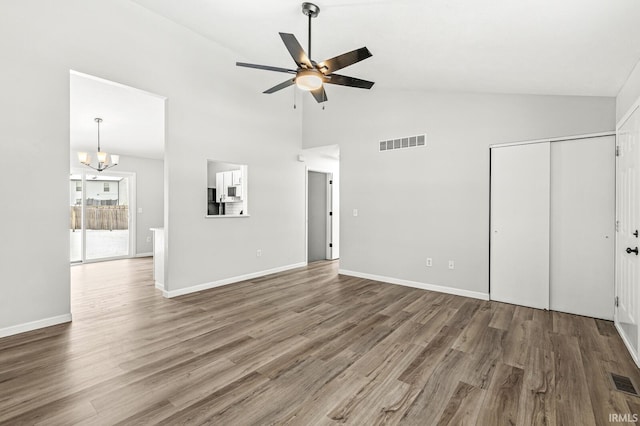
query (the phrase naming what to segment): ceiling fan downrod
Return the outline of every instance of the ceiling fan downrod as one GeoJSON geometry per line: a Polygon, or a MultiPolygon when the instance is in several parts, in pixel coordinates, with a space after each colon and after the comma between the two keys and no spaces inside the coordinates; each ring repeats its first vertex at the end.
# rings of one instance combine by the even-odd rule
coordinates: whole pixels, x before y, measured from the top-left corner
{"type": "Polygon", "coordinates": [[[308,57],[310,61],[312,61],[311,48],[312,34],[311,30],[312,22],[312,18],[317,17],[320,11],[319,6],[309,2],[303,2],[302,5],[302,13],[308,17],[308,57]]]}

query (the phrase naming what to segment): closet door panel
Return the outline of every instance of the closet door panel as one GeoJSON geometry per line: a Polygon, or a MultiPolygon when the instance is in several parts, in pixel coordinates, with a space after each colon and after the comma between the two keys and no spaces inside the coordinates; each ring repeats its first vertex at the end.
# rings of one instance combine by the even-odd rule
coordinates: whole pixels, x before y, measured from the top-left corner
{"type": "Polygon", "coordinates": [[[493,300],[544,309],[549,309],[549,223],[550,201],[550,143],[541,143],[495,148],[491,149],[491,223],[490,276],[490,295],[493,300]]]}
{"type": "Polygon", "coordinates": [[[550,280],[550,308],[553,310],[612,320],[614,310],[614,259],[615,207],[615,136],[603,137],[562,141],[551,143],[551,165],[550,280]]]}

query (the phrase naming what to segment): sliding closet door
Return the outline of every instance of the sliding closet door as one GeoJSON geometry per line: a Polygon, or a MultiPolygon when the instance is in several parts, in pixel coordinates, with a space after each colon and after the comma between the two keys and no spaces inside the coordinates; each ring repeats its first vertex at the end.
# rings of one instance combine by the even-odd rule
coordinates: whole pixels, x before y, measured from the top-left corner
{"type": "Polygon", "coordinates": [[[491,229],[490,272],[490,294],[492,300],[545,309],[549,309],[549,235],[550,183],[550,143],[541,143],[495,148],[491,148],[491,229]]]}
{"type": "Polygon", "coordinates": [[[562,141],[551,143],[551,181],[550,310],[612,320],[614,311],[614,248],[615,216],[615,136],[562,141]]]}

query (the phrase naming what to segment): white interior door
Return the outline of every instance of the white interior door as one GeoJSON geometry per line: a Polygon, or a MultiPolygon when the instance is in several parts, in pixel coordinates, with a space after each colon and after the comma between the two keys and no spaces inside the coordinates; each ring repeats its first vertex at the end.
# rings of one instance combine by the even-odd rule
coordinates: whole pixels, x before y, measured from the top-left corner
{"type": "Polygon", "coordinates": [[[617,133],[619,154],[617,158],[616,175],[616,207],[617,221],[616,244],[616,270],[615,285],[617,305],[614,318],[616,326],[632,355],[638,364],[638,296],[640,256],[635,252],[626,252],[640,246],[638,235],[640,224],[639,168],[640,158],[640,110],[636,109],[630,116],[619,128],[617,133]]]}
{"type": "Polygon", "coordinates": [[[490,296],[494,300],[542,309],[549,309],[549,243],[550,179],[550,143],[546,142],[533,144],[491,148],[491,239],[490,262],[490,296]]]}
{"type": "Polygon", "coordinates": [[[550,310],[612,320],[614,312],[614,244],[615,222],[615,136],[599,137],[552,142],[551,147],[551,186],[550,257],[550,310]]]}
{"type": "Polygon", "coordinates": [[[328,260],[333,259],[333,246],[332,242],[333,230],[333,219],[334,215],[333,208],[333,192],[332,188],[333,182],[333,173],[326,173],[325,177],[326,181],[326,186],[325,184],[326,192],[326,242],[326,259],[328,260]]]}
{"type": "Polygon", "coordinates": [[[327,190],[328,182],[326,173],[312,171],[308,171],[307,210],[307,261],[310,262],[327,259],[327,251],[328,243],[327,236],[330,230],[327,230],[327,218],[328,214],[327,195],[327,190]]]}

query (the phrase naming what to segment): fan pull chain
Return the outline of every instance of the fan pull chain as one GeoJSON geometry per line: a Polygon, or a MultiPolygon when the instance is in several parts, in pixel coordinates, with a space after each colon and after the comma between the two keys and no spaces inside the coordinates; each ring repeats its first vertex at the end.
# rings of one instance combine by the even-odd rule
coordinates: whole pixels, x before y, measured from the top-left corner
{"type": "Polygon", "coordinates": [[[296,89],[294,86],[293,91],[293,109],[296,109],[296,89]]]}

